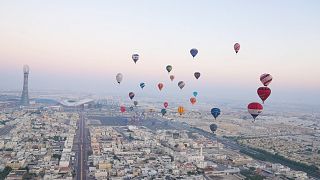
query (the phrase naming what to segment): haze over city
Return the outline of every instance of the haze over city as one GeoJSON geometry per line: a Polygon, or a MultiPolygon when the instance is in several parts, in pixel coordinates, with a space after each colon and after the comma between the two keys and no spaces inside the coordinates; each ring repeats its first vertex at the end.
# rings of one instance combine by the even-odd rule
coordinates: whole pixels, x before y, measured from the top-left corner
{"type": "Polygon", "coordinates": [[[120,0],[114,1],[46,1],[42,0],[20,1],[0,1],[0,180],[20,180],[24,179],[49,180],[161,179],[172,180],[180,179],[211,180],[221,179],[232,180],[293,180],[320,180],[320,82],[318,46],[320,38],[320,1],[277,0],[265,1],[223,1],[207,0],[193,1],[189,0],[139,1],[120,0]]]}

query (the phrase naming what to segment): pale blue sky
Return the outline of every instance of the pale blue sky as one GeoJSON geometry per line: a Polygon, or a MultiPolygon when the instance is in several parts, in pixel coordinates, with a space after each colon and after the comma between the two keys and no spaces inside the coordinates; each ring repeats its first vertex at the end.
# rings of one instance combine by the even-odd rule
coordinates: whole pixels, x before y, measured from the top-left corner
{"type": "Polygon", "coordinates": [[[320,81],[319,43],[320,37],[320,1],[285,0],[261,1],[227,1],[188,1],[184,0],[150,1],[75,1],[11,1],[0,1],[0,90],[11,89],[20,89],[22,85],[22,64],[29,64],[31,69],[30,89],[64,89],[104,93],[138,91],[138,84],[142,81],[147,82],[146,93],[157,94],[156,83],[165,82],[164,95],[178,95],[177,81],[171,84],[164,67],[168,64],[173,65],[173,74],[177,75],[177,80],[185,80],[187,85],[183,92],[187,99],[195,88],[202,95],[216,94],[219,98],[238,98],[259,101],[255,90],[260,86],[259,75],[266,72],[273,74],[275,81],[269,86],[273,91],[269,101],[279,100],[315,102],[319,101],[320,81]],[[116,87],[115,76],[119,71],[125,75],[121,88],[116,87]],[[142,57],[135,66],[131,59],[131,54],[137,52],[142,57]],[[188,51],[194,47],[200,52],[194,61],[188,51]],[[242,45],[239,54],[234,54],[233,45],[236,41],[242,45]],[[197,82],[193,77],[194,71],[199,71],[203,74],[197,82]]]}

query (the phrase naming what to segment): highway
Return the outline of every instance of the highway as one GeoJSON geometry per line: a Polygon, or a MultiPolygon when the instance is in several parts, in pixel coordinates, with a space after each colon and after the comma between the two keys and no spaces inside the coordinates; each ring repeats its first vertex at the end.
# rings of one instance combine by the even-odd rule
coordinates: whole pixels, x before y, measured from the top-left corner
{"type": "Polygon", "coordinates": [[[86,165],[87,159],[86,146],[88,142],[87,143],[85,124],[84,116],[81,112],[80,114],[79,125],[79,139],[78,143],[77,160],[76,177],[77,180],[85,180],[87,179],[86,175],[87,167],[87,163],[86,165]]]}

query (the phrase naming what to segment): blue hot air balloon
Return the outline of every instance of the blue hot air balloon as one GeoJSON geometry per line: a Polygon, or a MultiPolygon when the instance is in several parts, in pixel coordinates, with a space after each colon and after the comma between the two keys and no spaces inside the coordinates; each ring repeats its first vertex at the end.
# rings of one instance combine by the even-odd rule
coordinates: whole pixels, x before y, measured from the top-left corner
{"type": "Polygon", "coordinates": [[[194,48],[190,50],[190,52],[193,57],[193,58],[198,54],[198,50],[195,48],[194,48]]]}
{"type": "Polygon", "coordinates": [[[142,90],[145,86],[145,83],[140,83],[140,86],[142,90]]]}
{"type": "Polygon", "coordinates": [[[167,112],[166,109],[161,109],[161,113],[163,117],[167,112]]]}
{"type": "Polygon", "coordinates": [[[211,111],[211,113],[215,119],[219,116],[221,112],[219,108],[212,108],[211,111]]]}
{"type": "Polygon", "coordinates": [[[194,97],[197,97],[198,93],[199,92],[194,91],[193,93],[194,97]]]}

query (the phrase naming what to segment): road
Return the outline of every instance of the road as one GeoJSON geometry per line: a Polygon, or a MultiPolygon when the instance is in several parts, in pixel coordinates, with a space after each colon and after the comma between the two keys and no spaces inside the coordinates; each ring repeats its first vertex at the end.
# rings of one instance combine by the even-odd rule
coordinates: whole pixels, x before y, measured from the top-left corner
{"type": "Polygon", "coordinates": [[[86,151],[88,142],[87,141],[86,135],[85,122],[84,116],[81,112],[80,114],[79,127],[79,139],[78,143],[77,160],[77,167],[76,174],[77,180],[85,180],[87,179],[86,175],[87,169],[88,167],[86,163],[87,161],[87,155],[86,151]]]}

